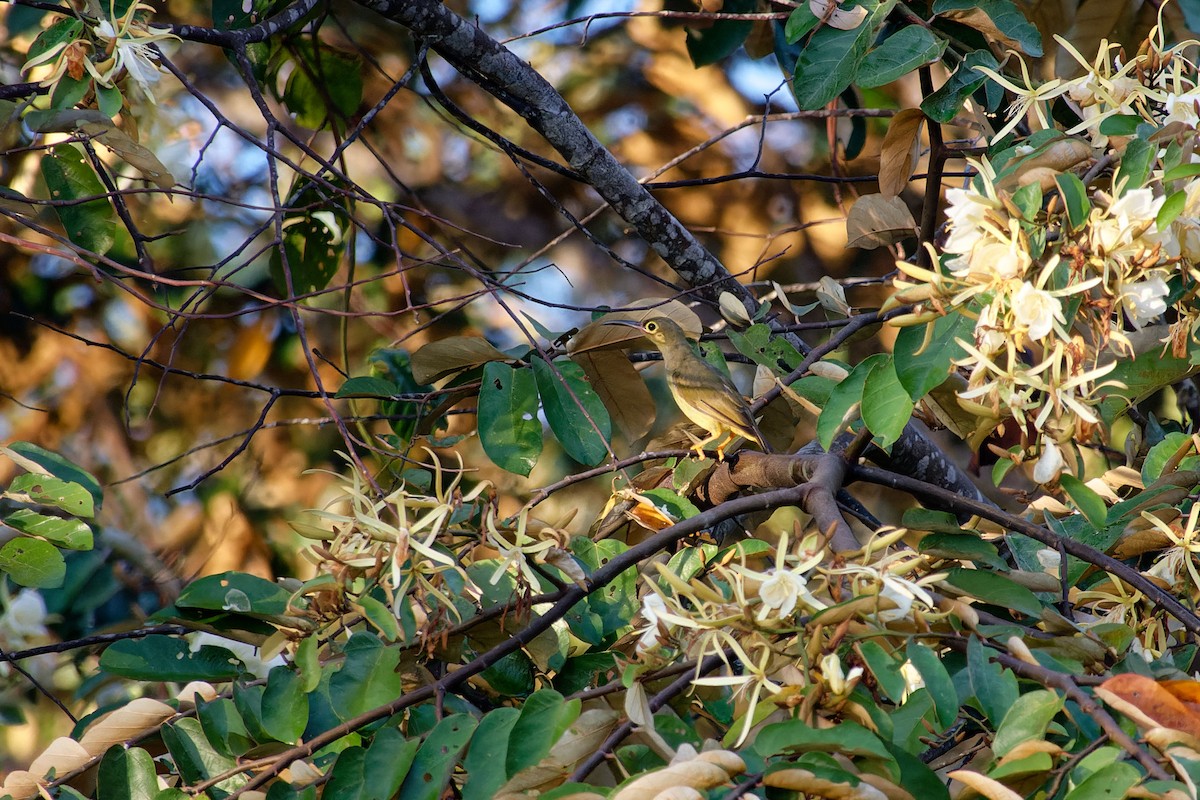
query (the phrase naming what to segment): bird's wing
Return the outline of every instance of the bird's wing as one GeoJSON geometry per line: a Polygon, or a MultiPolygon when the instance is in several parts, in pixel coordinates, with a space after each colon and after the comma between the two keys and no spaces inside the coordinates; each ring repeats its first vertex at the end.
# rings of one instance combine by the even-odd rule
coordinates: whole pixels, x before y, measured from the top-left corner
{"type": "Polygon", "coordinates": [[[734,393],[729,395],[714,393],[699,400],[695,405],[701,410],[706,412],[743,437],[763,445],[762,437],[748,407],[736,390],[732,389],[734,393]]]}

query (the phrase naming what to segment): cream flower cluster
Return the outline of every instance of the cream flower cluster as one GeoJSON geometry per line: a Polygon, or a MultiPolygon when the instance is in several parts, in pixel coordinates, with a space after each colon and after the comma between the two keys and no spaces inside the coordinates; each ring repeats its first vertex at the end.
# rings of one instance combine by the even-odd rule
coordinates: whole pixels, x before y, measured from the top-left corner
{"type": "Polygon", "coordinates": [[[1015,81],[994,70],[979,68],[1017,97],[996,142],[1026,119],[1034,133],[1026,142],[970,163],[976,175],[967,185],[946,191],[946,234],[930,271],[901,262],[897,300],[924,302],[914,320],[950,309],[974,319],[974,337],[959,340],[966,354],[958,363],[969,377],[959,402],[975,415],[998,422],[1012,416],[1020,429],[1028,457],[1038,457],[1035,480],[1052,482],[1069,463],[1062,451],[1068,441],[1087,441],[1101,425],[1097,407],[1107,391],[1121,388],[1111,374],[1120,360],[1135,355],[1132,333],[1148,328],[1159,348],[1183,356],[1194,337],[1200,315],[1188,302],[1200,272],[1200,155],[1193,153],[1200,120],[1200,76],[1179,47],[1166,48],[1156,30],[1136,57],[1122,63],[1109,43],[1102,42],[1096,60],[1088,62],[1063,39],[1058,40],[1085,69],[1081,77],[1035,84],[1022,64],[1023,81],[1015,81]],[[1082,121],[1064,132],[1051,131],[1050,103],[1066,102],[1082,121]],[[1065,162],[1050,155],[1055,146],[1072,155],[1065,162]]]}

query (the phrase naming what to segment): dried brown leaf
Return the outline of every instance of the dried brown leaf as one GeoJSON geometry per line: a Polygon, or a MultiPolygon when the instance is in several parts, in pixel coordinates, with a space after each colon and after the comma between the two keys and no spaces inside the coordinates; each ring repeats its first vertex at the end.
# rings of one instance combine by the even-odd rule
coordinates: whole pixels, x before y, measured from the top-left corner
{"type": "MultiPolygon", "coordinates": [[[[1194,737],[1200,737],[1200,715],[1177,696],[1178,686],[1169,687],[1150,678],[1132,673],[1114,675],[1096,688],[1096,692],[1104,701],[1143,728],[1164,727],[1183,732],[1194,737]]],[[[1171,684],[1184,683],[1172,680],[1171,684]]]]}
{"type": "Polygon", "coordinates": [[[925,119],[924,113],[918,108],[908,108],[899,111],[890,122],[881,147],[879,181],[880,193],[886,197],[897,197],[907,185],[914,171],[919,152],[921,129],[925,119]]]}
{"type": "MultiPolygon", "coordinates": [[[[656,416],[656,407],[652,396],[644,381],[636,369],[622,352],[614,350],[593,349],[571,354],[571,358],[582,367],[589,382],[605,406],[611,417],[627,440],[632,443],[640,439],[648,433],[656,416]]],[[[622,330],[610,325],[609,329],[622,330]]]]}
{"type": "Polygon", "coordinates": [[[995,780],[978,773],[967,770],[956,770],[948,773],[948,777],[962,783],[989,800],[1023,800],[1022,796],[995,780]]]}
{"type": "Polygon", "coordinates": [[[865,249],[873,249],[884,246],[915,236],[917,232],[916,222],[906,204],[898,197],[886,197],[881,194],[871,194],[858,198],[847,216],[847,246],[865,249]]]}
{"type": "Polygon", "coordinates": [[[453,336],[428,343],[412,354],[411,365],[414,378],[421,384],[428,384],[454,373],[493,361],[506,360],[510,358],[481,337],[461,336],[453,336]]]}
{"type": "Polygon", "coordinates": [[[860,26],[867,15],[868,9],[862,6],[856,6],[847,10],[840,9],[836,0],[809,0],[809,8],[814,15],[823,20],[830,27],[840,30],[852,30],[860,26]]]}
{"type": "Polygon", "coordinates": [[[573,356],[578,353],[599,348],[632,347],[635,341],[643,337],[635,328],[604,324],[614,320],[627,320],[640,322],[657,317],[666,317],[677,323],[691,339],[698,339],[703,329],[700,319],[692,310],[677,300],[664,301],[660,298],[644,298],[631,301],[626,305],[634,307],[643,306],[655,306],[644,310],[611,312],[584,326],[572,339],[568,346],[568,352],[573,356]]]}
{"type": "Polygon", "coordinates": [[[87,764],[93,756],[77,741],[68,737],[58,737],[29,765],[29,772],[38,776],[46,776],[52,768],[56,775],[61,776],[87,764]]]}
{"type": "Polygon", "coordinates": [[[176,713],[174,709],[159,701],[149,698],[136,698],[126,705],[111,712],[92,724],[80,740],[80,744],[92,757],[101,755],[112,745],[125,743],[155,728],[176,713]]]}

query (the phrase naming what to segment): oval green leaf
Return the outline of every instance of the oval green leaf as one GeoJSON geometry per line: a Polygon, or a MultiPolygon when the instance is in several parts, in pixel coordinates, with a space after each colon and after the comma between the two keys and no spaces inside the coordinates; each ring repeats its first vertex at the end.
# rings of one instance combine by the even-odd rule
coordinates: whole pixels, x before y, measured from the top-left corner
{"type": "Polygon", "coordinates": [[[557,361],[552,365],[536,356],[533,360],[533,371],[549,425],[570,457],[587,466],[598,464],[608,453],[607,443],[611,437],[611,421],[602,401],[587,382],[580,366],[568,360],[557,361]]]}
{"type": "Polygon", "coordinates": [[[538,418],[538,385],[533,371],[523,368],[516,369],[500,362],[488,362],[484,368],[479,400],[478,417],[479,434],[484,451],[493,462],[507,471],[528,477],[543,449],[543,426],[538,418]]]}

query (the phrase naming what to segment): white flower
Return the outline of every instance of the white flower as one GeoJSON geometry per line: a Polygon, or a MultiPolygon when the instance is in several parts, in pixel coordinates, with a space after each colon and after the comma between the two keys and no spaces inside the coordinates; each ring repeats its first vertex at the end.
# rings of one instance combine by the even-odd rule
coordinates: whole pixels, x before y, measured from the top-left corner
{"type": "Polygon", "coordinates": [[[646,621],[648,626],[640,638],[636,647],[638,651],[647,650],[657,644],[659,635],[659,616],[668,613],[668,609],[662,597],[652,591],[644,597],[642,602],[641,615],[646,621]]]}
{"type": "Polygon", "coordinates": [[[1033,480],[1040,484],[1045,484],[1057,478],[1065,466],[1065,462],[1061,451],[1056,443],[1052,440],[1043,438],[1042,443],[1042,451],[1033,471],[1033,480]]]}
{"type": "Polygon", "coordinates": [[[853,667],[848,674],[844,673],[839,656],[835,653],[829,653],[821,659],[821,673],[829,687],[832,694],[839,697],[851,691],[858,682],[864,671],[861,666],[853,667]]]}
{"type": "Polygon", "coordinates": [[[934,603],[932,596],[915,582],[887,574],[881,574],[882,586],[878,594],[879,598],[886,598],[891,600],[896,604],[896,608],[881,610],[876,615],[879,620],[885,622],[906,618],[910,612],[914,602],[918,600],[928,607],[932,607],[934,603]]]}
{"type": "Polygon", "coordinates": [[[1035,340],[1044,338],[1051,332],[1055,318],[1064,322],[1060,302],[1049,293],[1036,288],[1028,282],[1024,282],[1013,297],[1011,302],[1015,320],[1018,325],[1025,327],[1029,338],[1035,340]]]}
{"type": "Polygon", "coordinates": [[[949,234],[943,249],[946,253],[969,254],[975,246],[984,236],[983,224],[991,205],[988,198],[968,189],[951,188],[946,191],[947,208],[946,212],[949,223],[949,234]]]}
{"type": "Polygon", "coordinates": [[[286,663],[282,655],[278,655],[268,661],[264,661],[259,655],[259,649],[251,644],[221,637],[207,632],[195,632],[188,635],[190,651],[195,654],[204,645],[219,647],[227,650],[244,665],[245,669],[259,679],[265,679],[272,667],[282,665],[286,663]]]}
{"type": "Polygon", "coordinates": [[[1129,319],[1138,328],[1164,313],[1167,308],[1165,299],[1169,291],[1166,281],[1159,275],[1139,282],[1126,285],[1122,294],[1122,299],[1129,319]]]}
{"type": "Polygon", "coordinates": [[[1194,88],[1186,92],[1179,94],[1172,92],[1168,93],[1164,103],[1165,115],[1161,124],[1165,126],[1169,123],[1179,121],[1194,127],[1197,123],[1196,103],[1200,100],[1200,88],[1194,88]]]}
{"type": "Polygon", "coordinates": [[[905,680],[905,688],[901,703],[905,703],[910,695],[920,689],[925,687],[925,683],[923,677],[919,671],[910,660],[906,660],[899,668],[900,673],[905,680]]]}
{"type": "Polygon", "coordinates": [[[47,631],[45,625],[47,611],[43,596],[35,590],[26,588],[21,590],[10,602],[4,614],[0,619],[0,631],[8,638],[19,641],[44,635],[47,631]]]}
{"type": "Polygon", "coordinates": [[[102,20],[93,30],[99,39],[110,41],[115,50],[115,63],[113,71],[109,74],[110,80],[123,66],[135,81],[145,89],[149,89],[160,77],[157,55],[146,42],[120,36],[109,19],[102,20]]]}
{"type": "Polygon", "coordinates": [[[793,611],[801,595],[805,593],[807,582],[805,578],[793,571],[776,569],[772,571],[768,579],[761,584],[759,592],[762,603],[758,616],[760,620],[765,619],[772,609],[777,610],[777,617],[784,618],[793,611]]]}

